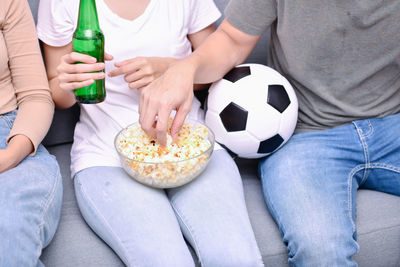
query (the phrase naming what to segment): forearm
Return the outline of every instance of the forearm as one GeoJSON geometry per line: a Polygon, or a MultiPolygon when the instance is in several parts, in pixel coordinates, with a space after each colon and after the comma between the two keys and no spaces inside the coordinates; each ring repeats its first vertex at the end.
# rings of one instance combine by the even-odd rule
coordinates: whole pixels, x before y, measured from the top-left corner
{"type": "Polygon", "coordinates": [[[76,100],[73,92],[69,90],[63,90],[60,86],[59,74],[60,72],[60,61],[62,62],[63,56],[72,52],[73,51],[72,42],[62,47],[56,47],[50,46],[45,43],[41,43],[43,44],[47,75],[51,93],[52,98],[55,103],[56,107],[62,109],[68,108],[75,104],[76,100]]]}
{"type": "Polygon", "coordinates": [[[224,32],[218,31],[209,37],[209,38],[202,46],[186,59],[186,63],[189,65],[188,70],[194,73],[194,84],[200,84],[211,83],[219,79],[234,66],[240,62],[236,53],[232,47],[231,41],[226,37],[224,32]],[[223,43],[225,45],[218,45],[223,43]]]}
{"type": "Polygon", "coordinates": [[[243,62],[248,56],[259,39],[259,36],[251,36],[239,31],[231,25],[228,21],[224,21],[218,29],[197,49],[189,57],[184,60],[189,72],[194,72],[194,82],[201,84],[214,82],[222,77],[226,73],[235,66],[243,62]]]}
{"type": "Polygon", "coordinates": [[[12,128],[7,138],[7,143],[9,143],[15,136],[20,135],[24,135],[28,137],[31,141],[36,149],[42,140],[45,136],[51,124],[54,112],[54,105],[49,95],[46,97],[38,95],[38,96],[29,98],[24,101],[18,105],[18,112],[12,128]]]}
{"type": "Polygon", "coordinates": [[[53,100],[57,108],[64,109],[68,108],[72,106],[76,103],[75,95],[70,91],[62,90],[59,86],[59,82],[57,77],[52,78],[54,79],[49,80],[49,83],[53,100]]]}
{"type": "MultiPolygon", "coordinates": [[[[174,58],[160,58],[162,59],[161,62],[163,62],[164,67],[161,69],[163,69],[163,73],[172,65],[180,59],[174,58]]],[[[209,84],[194,84],[193,90],[200,90],[207,89],[209,86],[209,84]]]]}

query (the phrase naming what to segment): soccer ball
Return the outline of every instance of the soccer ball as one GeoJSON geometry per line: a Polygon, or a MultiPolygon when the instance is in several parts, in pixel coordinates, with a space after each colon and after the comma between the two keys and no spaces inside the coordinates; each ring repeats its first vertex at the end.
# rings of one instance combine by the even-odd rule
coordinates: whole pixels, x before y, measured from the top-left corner
{"type": "Polygon", "coordinates": [[[278,72],[266,66],[259,64],[243,64],[234,68],[221,79],[211,85],[206,103],[205,123],[213,130],[217,142],[238,156],[244,158],[259,158],[271,154],[282,146],[292,136],[297,121],[298,105],[295,93],[289,82],[278,72]]]}

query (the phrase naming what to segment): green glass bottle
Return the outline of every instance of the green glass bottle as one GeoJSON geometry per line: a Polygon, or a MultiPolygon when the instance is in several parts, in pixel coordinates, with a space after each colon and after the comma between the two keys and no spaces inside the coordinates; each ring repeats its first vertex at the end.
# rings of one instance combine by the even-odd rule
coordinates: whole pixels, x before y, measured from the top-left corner
{"type": "MultiPolygon", "coordinates": [[[[98,62],[104,62],[104,36],[99,26],[98,18],[95,0],[80,0],[78,24],[73,36],[73,50],[80,53],[89,55],[96,58],[98,62]]],[[[85,104],[93,104],[103,102],[106,96],[105,85],[105,79],[96,80],[93,84],[75,90],[75,95],[78,102],[85,104]]]]}

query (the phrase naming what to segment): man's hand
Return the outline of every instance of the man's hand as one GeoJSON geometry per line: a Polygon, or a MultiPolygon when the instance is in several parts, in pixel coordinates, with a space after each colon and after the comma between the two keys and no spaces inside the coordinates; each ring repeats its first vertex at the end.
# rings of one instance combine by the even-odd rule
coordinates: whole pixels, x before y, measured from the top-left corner
{"type": "Polygon", "coordinates": [[[130,89],[140,89],[146,86],[152,82],[159,77],[167,70],[171,63],[177,60],[173,58],[149,57],[136,57],[138,58],[129,59],[121,62],[117,62],[114,64],[117,68],[108,74],[111,78],[112,77],[120,75],[124,75],[124,79],[128,84],[130,89]]]}
{"type": "Polygon", "coordinates": [[[179,131],[183,124],[185,119],[191,108],[192,101],[194,96],[193,91],[193,85],[194,69],[188,64],[182,61],[177,63],[167,70],[162,76],[146,87],[140,90],[139,121],[144,131],[152,137],[156,137],[159,143],[164,146],[166,143],[166,134],[168,126],[168,121],[173,110],[177,111],[171,127],[171,134],[174,139],[179,131]]]}
{"type": "Polygon", "coordinates": [[[193,97],[193,82],[201,84],[210,83],[219,79],[233,67],[243,62],[248,56],[261,36],[255,36],[249,35],[237,29],[225,19],[221,24],[217,31],[212,34],[190,55],[184,59],[171,65],[171,67],[163,75],[148,86],[141,89],[141,96],[139,108],[139,121],[143,129],[150,135],[157,138],[162,145],[166,143],[166,134],[169,116],[171,112],[175,109],[177,113],[173,121],[171,132],[173,138],[175,139],[190,109],[193,97]]]}

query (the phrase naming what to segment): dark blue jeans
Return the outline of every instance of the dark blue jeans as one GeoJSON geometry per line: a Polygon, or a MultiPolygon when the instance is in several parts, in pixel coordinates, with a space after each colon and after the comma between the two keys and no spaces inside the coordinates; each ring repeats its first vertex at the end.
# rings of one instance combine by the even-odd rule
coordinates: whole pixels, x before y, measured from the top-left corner
{"type": "Polygon", "coordinates": [[[264,196],[269,209],[277,223],[283,236],[283,240],[289,251],[289,264],[293,266],[326,266],[333,267],[358,266],[352,257],[359,249],[356,239],[355,219],[356,215],[356,192],[358,188],[370,189],[400,196],[400,113],[379,119],[358,120],[350,124],[324,131],[312,132],[295,134],[281,149],[260,162],[259,170],[262,180],[264,196]]]}

